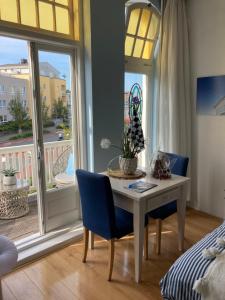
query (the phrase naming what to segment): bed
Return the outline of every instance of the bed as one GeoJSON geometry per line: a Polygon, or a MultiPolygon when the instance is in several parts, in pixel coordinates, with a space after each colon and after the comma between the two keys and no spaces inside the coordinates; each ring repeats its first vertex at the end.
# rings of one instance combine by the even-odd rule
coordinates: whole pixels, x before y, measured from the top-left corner
{"type": "Polygon", "coordinates": [[[201,298],[200,294],[196,293],[193,289],[194,282],[198,279],[204,276],[207,269],[213,260],[214,259],[209,260],[205,259],[202,255],[202,251],[206,248],[215,247],[222,251],[225,248],[220,248],[216,243],[216,239],[220,237],[225,237],[225,220],[221,225],[212,232],[206,236],[183,254],[172,266],[167,273],[160,282],[161,293],[164,300],[200,300],[201,298]]]}

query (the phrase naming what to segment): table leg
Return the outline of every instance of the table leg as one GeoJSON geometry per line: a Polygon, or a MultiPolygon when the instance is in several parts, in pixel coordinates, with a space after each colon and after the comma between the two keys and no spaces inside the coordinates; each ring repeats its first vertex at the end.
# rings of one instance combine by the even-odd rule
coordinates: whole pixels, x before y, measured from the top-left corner
{"type": "Polygon", "coordinates": [[[143,203],[141,200],[140,202],[134,201],[133,219],[134,221],[134,245],[135,265],[135,280],[138,284],[141,280],[142,260],[143,256],[143,252],[144,232],[144,216],[143,203]]]}
{"type": "Polygon", "coordinates": [[[177,200],[177,211],[178,229],[178,247],[179,251],[183,251],[184,247],[184,239],[185,223],[186,205],[187,188],[186,184],[182,186],[181,189],[180,199],[177,200]]]}

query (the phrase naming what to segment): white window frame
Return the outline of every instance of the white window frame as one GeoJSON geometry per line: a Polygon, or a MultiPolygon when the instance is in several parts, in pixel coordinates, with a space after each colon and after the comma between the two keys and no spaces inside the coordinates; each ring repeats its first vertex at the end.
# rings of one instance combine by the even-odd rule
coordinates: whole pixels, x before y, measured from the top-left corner
{"type": "MultiPolygon", "coordinates": [[[[77,106],[76,115],[79,116],[79,125],[77,131],[77,142],[76,146],[79,150],[78,158],[79,156],[78,166],[82,168],[87,168],[86,129],[86,111],[84,99],[84,75],[83,52],[83,37],[82,26],[83,22],[82,17],[82,0],[79,0],[79,17],[80,41],[72,40],[51,34],[48,36],[40,32],[32,32],[28,29],[14,26],[10,26],[9,22],[1,22],[0,36],[11,37],[11,38],[27,40],[29,42],[42,43],[51,47],[64,47],[72,51],[76,51],[76,69],[74,70],[76,81],[76,86],[75,90],[76,92],[77,106]]],[[[67,228],[52,232],[42,236],[35,234],[31,240],[26,238],[15,243],[19,251],[19,263],[25,262],[35,256],[35,257],[43,252],[45,253],[56,246],[60,246],[69,242],[75,238],[80,238],[81,234],[81,222],[73,228],[67,228]]]]}
{"type": "MultiPolygon", "coordinates": [[[[153,47],[152,59],[148,60],[140,58],[136,58],[127,56],[125,56],[125,72],[132,73],[144,74],[146,79],[144,83],[143,81],[144,86],[143,93],[143,105],[142,112],[143,110],[142,121],[142,125],[145,139],[147,137],[146,143],[145,154],[141,159],[144,166],[148,168],[153,151],[153,119],[154,107],[153,102],[152,91],[154,86],[153,77],[153,62],[155,58],[155,52],[157,45],[157,40],[153,47]],[[150,112],[149,116],[147,116],[147,112],[150,112]]],[[[127,30],[129,17],[131,13],[132,9],[141,8],[146,8],[147,4],[150,4],[143,1],[142,3],[138,3],[128,2],[126,8],[125,13],[126,19],[125,38],[127,30]]],[[[155,7],[151,5],[150,9],[157,15],[161,18],[159,11],[155,7]]]]}

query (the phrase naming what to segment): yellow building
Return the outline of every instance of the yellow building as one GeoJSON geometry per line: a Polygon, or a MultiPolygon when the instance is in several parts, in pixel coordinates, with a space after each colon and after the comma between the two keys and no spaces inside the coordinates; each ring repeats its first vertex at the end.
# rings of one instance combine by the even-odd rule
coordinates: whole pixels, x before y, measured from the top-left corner
{"type": "MultiPolygon", "coordinates": [[[[40,92],[42,99],[49,108],[49,116],[51,116],[54,102],[55,101],[61,99],[64,103],[67,107],[66,86],[66,80],[61,78],[60,77],[60,72],[53,67],[53,66],[46,62],[40,62],[40,92]]],[[[10,77],[13,78],[22,79],[27,81],[25,88],[27,89],[25,93],[27,97],[26,101],[29,114],[32,119],[32,92],[30,84],[30,71],[28,63],[26,59],[22,59],[20,64],[14,64],[0,65],[0,74],[7,76],[8,80],[9,81],[10,77]]],[[[17,93],[17,86],[14,79],[11,85],[14,89],[17,93]]],[[[10,81],[7,85],[10,86],[10,81]]]]}

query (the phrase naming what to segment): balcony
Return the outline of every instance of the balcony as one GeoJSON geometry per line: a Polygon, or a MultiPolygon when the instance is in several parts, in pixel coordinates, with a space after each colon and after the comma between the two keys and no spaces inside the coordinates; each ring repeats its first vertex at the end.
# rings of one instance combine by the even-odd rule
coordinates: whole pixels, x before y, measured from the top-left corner
{"type": "MultiPolygon", "coordinates": [[[[8,166],[11,166],[20,172],[17,175],[17,179],[24,179],[28,181],[30,186],[28,200],[30,211],[26,216],[16,219],[4,220],[0,219],[0,234],[7,236],[15,241],[20,240],[26,237],[39,232],[38,219],[37,196],[37,187],[36,166],[34,144],[18,146],[0,148],[0,168],[1,170],[8,166]]],[[[46,185],[47,189],[54,187],[53,167],[58,158],[71,144],[71,140],[62,140],[64,141],[49,142],[44,144],[45,171],[46,185]]],[[[1,181],[3,175],[1,175],[1,181]]]]}

